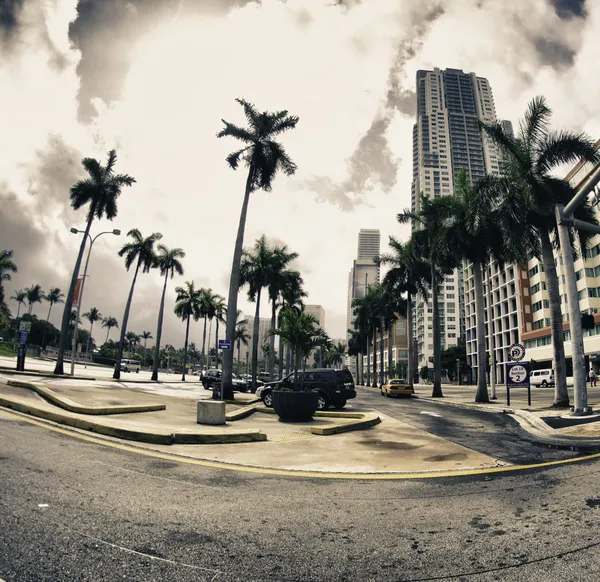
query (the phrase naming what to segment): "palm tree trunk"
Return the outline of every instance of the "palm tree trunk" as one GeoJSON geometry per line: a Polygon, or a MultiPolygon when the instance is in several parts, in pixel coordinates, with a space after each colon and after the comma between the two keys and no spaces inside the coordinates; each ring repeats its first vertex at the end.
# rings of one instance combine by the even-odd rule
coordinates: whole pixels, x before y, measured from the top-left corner
{"type": "MultiPolygon", "coordinates": [[[[52,307],[52,303],[50,303],[50,305],[46,322],[46,324],[43,331],[42,344],[42,350],[44,349],[45,337],[48,325],[49,325],[49,320],[51,313],[52,307]]],[[[17,320],[19,316],[17,313],[17,320]]]]}
{"type": "Polygon", "coordinates": [[[89,357],[89,349],[92,338],[93,325],[94,323],[95,322],[91,322],[89,335],[88,340],[86,346],[86,356],[89,357]]]}
{"type": "Polygon", "coordinates": [[[370,377],[371,379],[370,371],[371,367],[370,358],[370,338],[367,334],[366,343],[367,341],[366,346],[367,351],[366,356],[367,374],[366,372],[367,379],[366,386],[370,386],[370,377]]]}
{"type": "Polygon", "coordinates": [[[20,312],[21,302],[18,302],[18,310],[16,318],[18,321],[20,314],[20,312]]]}
{"type": "Polygon", "coordinates": [[[94,216],[91,212],[88,215],[88,219],[84,235],[83,236],[79,251],[73,271],[69,289],[66,299],[61,325],[61,331],[59,339],[57,358],[54,374],[59,375],[64,375],[64,355],[68,333],[75,289],[88,236],[94,216]]]}
{"type": "Polygon", "coordinates": [[[108,342],[109,335],[111,327],[109,326],[107,326],[107,334],[106,338],[105,343],[108,342]]]}
{"type": "Polygon", "coordinates": [[[441,383],[441,338],[439,314],[438,288],[434,262],[432,260],[431,273],[431,288],[433,308],[433,343],[434,375],[432,397],[443,397],[441,383]]]}
{"type": "Polygon", "coordinates": [[[30,302],[28,308],[28,314],[31,315],[32,311],[33,304],[34,303],[30,302]]]}
{"type": "MultiPolygon", "coordinates": [[[[272,381],[274,377],[275,365],[275,336],[273,335],[270,339],[269,367],[270,378],[272,381]]],[[[277,307],[276,300],[272,299],[271,329],[276,327],[277,307]]],[[[281,351],[281,340],[280,342],[280,353],[281,351]]]]}
{"type": "MultiPolygon", "coordinates": [[[[474,283],[475,301],[477,344],[478,381],[475,402],[482,403],[489,403],[489,398],[486,377],[486,355],[485,324],[484,319],[485,315],[483,290],[482,267],[480,261],[474,261],[472,264],[474,283]]],[[[492,344],[491,335],[489,339],[490,351],[492,344]]]]}
{"type": "Polygon", "coordinates": [[[387,381],[392,378],[393,365],[392,348],[392,335],[394,323],[393,320],[388,327],[388,368],[387,381]]]}
{"type": "Polygon", "coordinates": [[[254,321],[253,325],[252,348],[252,392],[255,392],[257,386],[256,381],[258,362],[258,352],[259,330],[259,326],[260,302],[262,289],[259,288],[256,297],[256,304],[254,321]]]}
{"type": "Polygon", "coordinates": [[[119,344],[113,374],[113,379],[120,379],[121,363],[125,338],[133,295],[141,261],[141,258],[138,258],[133,280],[130,289],[121,326],[121,331],[119,344]]]}
{"type": "MultiPolygon", "coordinates": [[[[253,182],[254,172],[254,167],[251,165],[249,169],[245,187],[244,197],[240,215],[238,230],[233,257],[229,288],[228,299],[227,312],[231,314],[237,314],[237,305],[239,290],[241,260],[243,248],[244,234],[249,200],[253,182]]],[[[225,394],[232,395],[232,380],[233,354],[232,350],[226,350],[223,361],[222,382],[223,389],[222,390],[223,397],[225,400],[225,394]]],[[[236,317],[231,317],[227,319],[226,332],[226,339],[233,343],[235,337],[236,317]]]]}
{"type": "Polygon", "coordinates": [[[167,283],[168,279],[168,271],[165,275],[165,277],[159,312],[156,341],[155,351],[154,356],[153,369],[151,379],[153,381],[158,381],[158,374],[160,354],[160,344],[162,332],[163,319],[164,315],[164,307],[167,283]]]}
{"type": "Polygon", "coordinates": [[[407,369],[408,381],[411,388],[414,392],[414,377],[415,373],[414,366],[416,354],[414,348],[413,323],[413,304],[411,295],[407,293],[407,330],[408,356],[407,369]]]}
{"type": "Polygon", "coordinates": [[[379,373],[380,381],[380,386],[384,385],[384,347],[383,340],[384,332],[383,334],[384,326],[383,320],[381,317],[380,320],[379,334],[380,340],[380,375],[379,373]]]}
{"type": "Polygon", "coordinates": [[[207,317],[205,314],[204,319],[203,337],[202,352],[202,367],[205,368],[206,366],[206,354],[205,349],[206,345],[207,321],[207,317]]]}
{"type": "Polygon", "coordinates": [[[215,343],[216,364],[216,366],[217,370],[219,366],[219,356],[218,341],[219,321],[219,317],[217,314],[216,318],[216,322],[215,343]]]}
{"type": "Polygon", "coordinates": [[[546,278],[550,308],[553,351],[553,360],[555,376],[555,384],[554,407],[569,407],[569,399],[566,378],[566,369],[562,314],[558,279],[552,246],[548,231],[540,231],[543,264],[546,278]]]}
{"type": "Polygon", "coordinates": [[[375,324],[373,331],[373,358],[372,356],[373,362],[373,382],[372,387],[377,387],[377,332],[377,328],[375,324]]]}
{"type": "Polygon", "coordinates": [[[185,381],[186,371],[187,360],[188,344],[189,337],[190,321],[190,315],[187,316],[186,329],[185,342],[184,347],[183,364],[182,381],[185,381]]]}

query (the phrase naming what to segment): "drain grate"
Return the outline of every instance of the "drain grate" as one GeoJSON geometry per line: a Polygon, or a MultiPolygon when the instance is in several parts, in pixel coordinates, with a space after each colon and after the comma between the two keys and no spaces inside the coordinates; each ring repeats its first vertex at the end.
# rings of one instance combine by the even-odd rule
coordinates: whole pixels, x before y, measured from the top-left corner
{"type": "Polygon", "coordinates": [[[316,435],[306,432],[296,432],[290,433],[279,434],[271,436],[268,436],[268,441],[276,441],[274,442],[282,441],[286,441],[299,440],[312,438],[316,435]]]}

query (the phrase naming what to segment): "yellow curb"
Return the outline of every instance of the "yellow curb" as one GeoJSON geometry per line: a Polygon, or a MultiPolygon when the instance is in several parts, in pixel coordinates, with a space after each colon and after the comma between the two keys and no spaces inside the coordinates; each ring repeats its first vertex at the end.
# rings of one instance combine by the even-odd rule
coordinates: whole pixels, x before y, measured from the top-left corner
{"type": "Polygon", "coordinates": [[[434,479],[455,477],[478,476],[507,473],[553,467],[596,460],[600,458],[600,453],[580,457],[527,465],[518,465],[480,469],[473,469],[417,473],[341,473],[276,469],[238,465],[198,459],[167,453],[159,452],[113,442],[90,436],[77,433],[70,430],[52,426],[2,409],[3,413],[35,426],[87,442],[118,450],[154,458],[210,468],[256,474],[300,478],[339,480],[393,480],[434,479]]]}
{"type": "Polygon", "coordinates": [[[157,430],[147,431],[110,426],[89,420],[72,417],[56,412],[37,407],[31,404],[18,399],[10,398],[0,395],[0,405],[27,414],[62,424],[108,436],[147,443],[168,445],[175,444],[228,444],[261,441],[267,440],[266,434],[259,431],[246,430],[229,433],[212,433],[174,432],[157,430]]]}
{"type": "Polygon", "coordinates": [[[28,382],[13,380],[8,380],[7,385],[15,387],[19,387],[32,390],[50,402],[58,407],[74,413],[90,415],[104,415],[149,412],[167,409],[165,404],[120,405],[104,407],[98,406],[84,406],[78,404],[66,397],[58,395],[48,387],[44,387],[28,382]]]}

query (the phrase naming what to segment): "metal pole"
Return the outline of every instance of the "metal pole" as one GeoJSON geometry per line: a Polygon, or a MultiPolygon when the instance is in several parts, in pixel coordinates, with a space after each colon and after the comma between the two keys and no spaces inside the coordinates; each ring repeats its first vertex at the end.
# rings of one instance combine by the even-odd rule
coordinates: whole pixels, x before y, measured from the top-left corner
{"type": "Polygon", "coordinates": [[[563,260],[567,291],[569,320],[571,339],[571,347],[574,383],[574,404],[573,415],[577,416],[591,413],[588,406],[585,361],[582,326],[573,256],[568,227],[565,222],[564,217],[565,206],[557,205],[555,209],[559,239],[563,260]]]}
{"type": "Polygon", "coordinates": [[[72,342],[71,367],[70,372],[73,377],[75,374],[74,370],[75,364],[76,354],[77,338],[78,324],[81,307],[86,276],[87,276],[87,270],[93,244],[97,237],[96,236],[93,240],[88,233],[91,242],[89,247],[85,265],[77,304],[76,317],[75,316],[72,342]]]}
{"type": "Polygon", "coordinates": [[[495,358],[495,344],[493,330],[493,312],[491,298],[491,265],[488,265],[487,274],[488,274],[487,287],[487,301],[488,323],[489,348],[490,354],[490,378],[491,394],[490,399],[495,400],[497,399],[496,392],[496,381],[495,358]]]}
{"type": "Polygon", "coordinates": [[[457,386],[461,385],[460,384],[460,359],[457,358],[456,361],[457,382],[457,386]]]}

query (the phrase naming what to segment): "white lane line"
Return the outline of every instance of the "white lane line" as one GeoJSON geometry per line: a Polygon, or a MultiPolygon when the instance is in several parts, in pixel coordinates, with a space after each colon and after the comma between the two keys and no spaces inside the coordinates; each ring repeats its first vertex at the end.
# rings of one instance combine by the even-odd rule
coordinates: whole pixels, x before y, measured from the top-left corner
{"type": "Polygon", "coordinates": [[[427,415],[435,417],[442,417],[442,415],[436,413],[425,411],[421,411],[420,414],[425,415],[427,415]]]}
{"type": "Polygon", "coordinates": [[[171,564],[177,566],[185,567],[215,574],[211,580],[215,579],[217,575],[223,573],[219,570],[202,567],[172,560],[140,552],[90,535],[62,524],[57,524],[72,532],[94,541],[125,552],[134,554],[153,560],[155,560],[171,564]]]}
{"type": "Polygon", "coordinates": [[[50,506],[46,503],[40,503],[42,504],[38,504],[38,508],[46,508],[50,506]]]}

